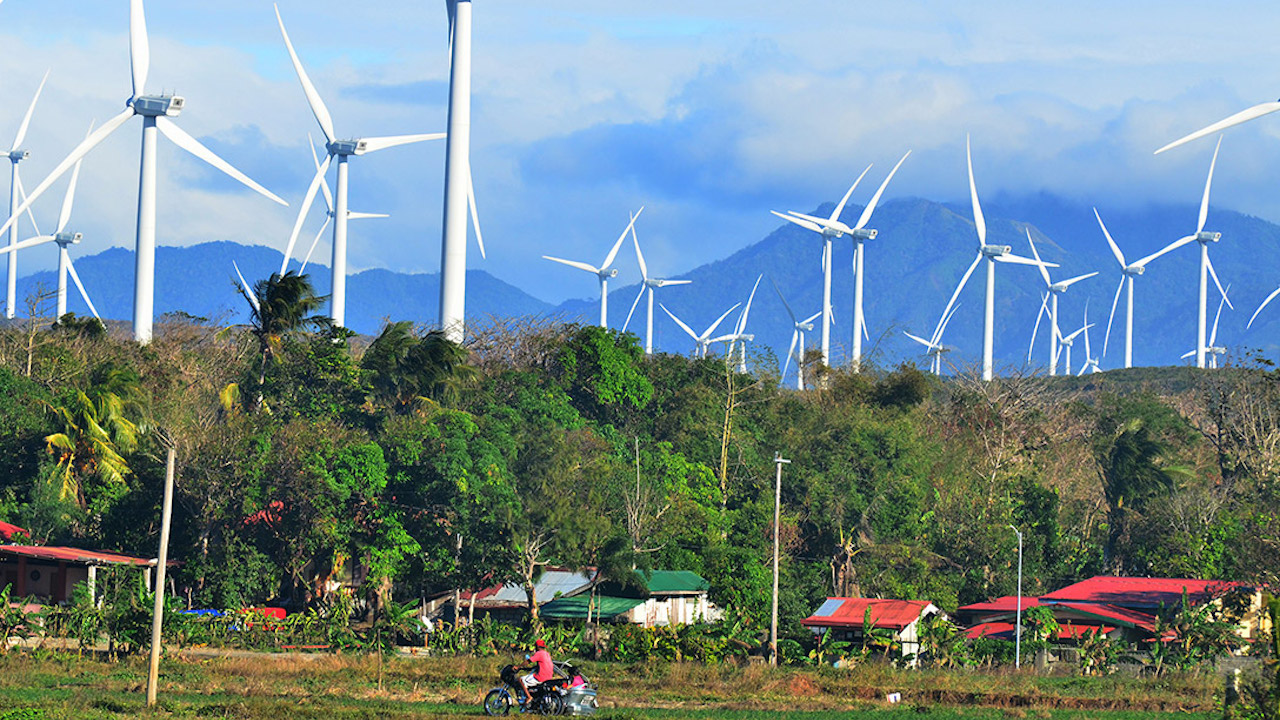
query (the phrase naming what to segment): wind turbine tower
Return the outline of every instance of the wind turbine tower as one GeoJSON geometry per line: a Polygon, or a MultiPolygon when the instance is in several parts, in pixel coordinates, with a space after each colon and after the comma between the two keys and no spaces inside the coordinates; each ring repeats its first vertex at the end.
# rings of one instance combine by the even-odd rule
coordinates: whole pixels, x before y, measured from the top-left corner
{"type": "MultiPolygon", "coordinates": [[[[29,157],[29,152],[21,147],[24,141],[37,102],[49,75],[48,70],[37,89],[20,125],[13,144],[7,155],[11,163],[11,188],[9,208],[11,219],[20,201],[21,195],[25,194],[20,180],[19,163],[29,157]]],[[[5,307],[6,318],[14,319],[16,307],[17,255],[15,247],[18,243],[18,225],[14,223],[9,226],[9,244],[10,250],[7,261],[7,289],[5,307]]]]}
{"type": "Polygon", "coordinates": [[[469,151],[470,143],[471,97],[472,0],[446,0],[451,29],[451,69],[445,171],[439,316],[439,326],[452,342],[461,343],[465,336],[466,226],[468,192],[471,185],[469,151]]]}

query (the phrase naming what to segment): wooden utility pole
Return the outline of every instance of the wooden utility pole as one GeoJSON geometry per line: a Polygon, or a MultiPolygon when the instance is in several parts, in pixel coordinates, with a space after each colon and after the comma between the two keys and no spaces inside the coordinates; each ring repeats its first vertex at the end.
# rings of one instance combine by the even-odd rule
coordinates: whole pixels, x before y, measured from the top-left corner
{"type": "Polygon", "coordinates": [[[769,645],[770,665],[777,666],[778,591],[779,587],[779,539],[780,517],[780,501],[782,470],[782,466],[791,462],[787,459],[783,459],[780,453],[776,453],[774,462],[776,466],[773,561],[772,605],[770,639],[769,645]]]}
{"type": "Polygon", "coordinates": [[[147,707],[156,705],[159,665],[162,645],[161,641],[164,606],[168,547],[170,531],[175,468],[175,449],[171,439],[162,434],[161,441],[167,448],[165,483],[162,508],[161,530],[154,589],[155,597],[152,626],[150,658],[147,688],[147,707]]]}

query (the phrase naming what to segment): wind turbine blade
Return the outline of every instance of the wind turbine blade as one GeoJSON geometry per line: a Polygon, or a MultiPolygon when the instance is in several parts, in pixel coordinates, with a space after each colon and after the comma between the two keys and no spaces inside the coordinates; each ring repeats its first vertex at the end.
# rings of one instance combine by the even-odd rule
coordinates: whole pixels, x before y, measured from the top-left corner
{"type": "Polygon", "coordinates": [[[332,220],[332,216],[326,216],[325,220],[318,232],[317,232],[299,269],[298,274],[302,275],[305,271],[321,237],[322,237],[332,220]]]}
{"type": "Polygon", "coordinates": [[[678,318],[661,303],[659,303],[660,308],[686,332],[696,342],[700,342],[701,338],[686,324],[678,318]]]}
{"type": "Polygon", "coordinates": [[[807,324],[811,323],[815,321],[823,314],[821,310],[820,312],[815,313],[803,321],[802,320],[803,324],[807,324]]]}
{"type": "Polygon", "coordinates": [[[924,346],[931,349],[934,347],[934,344],[922,338],[905,331],[903,331],[904,335],[924,346]]]}
{"type": "Polygon", "coordinates": [[[600,271],[607,270],[614,260],[627,235],[632,229],[636,221],[645,208],[642,206],[635,214],[630,216],[630,220],[628,225],[621,234],[611,249],[600,267],[600,271]]]}
{"type": "Polygon", "coordinates": [[[1209,340],[1209,347],[1216,347],[1216,335],[1223,308],[1227,301],[1227,295],[1224,293],[1220,301],[1218,309],[1217,309],[1209,340]]]}
{"type": "MultiPolygon", "coordinates": [[[[390,214],[380,213],[348,212],[347,216],[349,220],[370,219],[382,219],[389,218],[390,214]]],[[[327,188],[327,185],[323,184],[322,183],[321,188],[327,188]]]]}
{"type": "MultiPolygon", "coordinates": [[[[332,195],[326,183],[321,185],[328,212],[333,214],[334,210],[334,204],[332,195]]],[[[316,152],[312,135],[308,132],[309,145],[313,159],[314,166],[316,170],[320,170],[320,161],[316,152]]]]}
{"type": "Polygon", "coordinates": [[[1250,319],[1245,329],[1249,329],[1260,312],[1275,298],[1280,294],[1280,287],[1270,293],[1257,309],[1250,319]]]}
{"type": "Polygon", "coordinates": [[[1088,301],[1086,300],[1084,313],[1085,325],[1084,331],[1085,347],[1085,354],[1086,364],[1093,360],[1090,344],[1090,335],[1088,329],[1093,326],[1088,321],[1088,317],[1087,313],[1088,307],[1088,301]]]}
{"type": "Polygon", "coordinates": [[[642,275],[642,279],[646,282],[650,279],[647,272],[647,267],[642,254],[634,228],[634,224],[631,224],[633,243],[636,253],[638,264],[642,275]]]}
{"type": "MultiPolygon", "coordinates": [[[[942,316],[944,319],[950,311],[958,296],[965,286],[968,280],[984,258],[979,253],[964,274],[944,309],[942,316]]],[[[939,325],[941,328],[941,319],[939,325]]]]}
{"type": "Polygon", "coordinates": [[[1038,332],[1038,327],[1042,318],[1046,311],[1049,298],[1051,293],[1046,292],[1042,294],[1042,302],[1034,325],[1028,352],[1027,361],[1030,362],[1034,348],[1035,342],[1038,332]]]}
{"type": "MultiPolygon", "coordinates": [[[[332,118],[321,97],[306,72],[293,46],[286,30],[277,5],[274,6],[279,26],[289,54],[311,109],[328,142],[332,143],[337,139],[334,128],[332,118]]],[[[140,0],[133,0],[139,4],[140,0]]]]}
{"type": "Polygon", "coordinates": [[[1121,251],[1113,239],[1095,207],[1093,208],[1095,215],[1102,230],[1105,238],[1113,254],[1122,268],[1128,267],[1121,251]]]}
{"type": "MultiPolygon", "coordinates": [[[[13,179],[17,189],[19,200],[23,202],[28,198],[20,176],[15,167],[13,179]]],[[[27,205],[26,213],[36,234],[38,235],[42,234],[30,205],[27,205]]]]}
{"type": "Polygon", "coordinates": [[[285,250],[280,271],[281,276],[285,273],[290,258],[303,224],[314,200],[320,184],[324,178],[333,156],[327,156],[318,169],[305,195],[285,250]]]}
{"type": "Polygon", "coordinates": [[[796,316],[785,299],[779,287],[774,279],[770,276],[771,283],[775,289],[776,292],[782,302],[787,313],[794,326],[797,322],[796,316]]]}
{"type": "Polygon", "coordinates": [[[811,222],[819,227],[833,230],[842,233],[849,233],[853,231],[848,225],[838,220],[831,220],[813,216],[789,210],[788,214],[794,217],[811,222]]]}
{"type": "MultiPolygon", "coordinates": [[[[83,159],[82,157],[74,166],[71,177],[60,212],[55,234],[63,232],[68,224],[73,208],[74,198],[76,190],[83,159]]],[[[91,134],[94,126],[91,124],[88,132],[91,134]]]]}
{"type": "Polygon", "coordinates": [[[780,379],[786,377],[790,362],[794,354],[799,334],[799,330],[793,330],[789,347],[784,365],[780,375],[780,379]]]}
{"type": "Polygon", "coordinates": [[[1038,253],[1028,226],[1025,230],[1036,266],[1047,286],[1053,285],[1047,270],[1038,253]]]}
{"type": "Polygon", "coordinates": [[[255,294],[243,276],[235,261],[233,259],[233,267],[241,284],[245,296],[255,311],[260,312],[260,304],[255,294]]]}
{"type": "Polygon", "coordinates": [[[1092,326],[1092,324],[1086,324],[1085,326],[1066,336],[1062,338],[1062,342],[1066,343],[1070,343],[1078,336],[1092,326]]]}
{"type": "Polygon", "coordinates": [[[986,232],[985,219],[982,212],[976,188],[973,171],[969,136],[966,136],[966,151],[968,166],[968,174],[971,193],[971,200],[973,211],[974,220],[980,244],[985,244],[986,232]]]}
{"type": "Polygon", "coordinates": [[[1227,306],[1234,310],[1234,308],[1229,299],[1226,291],[1221,283],[1215,270],[1211,259],[1208,259],[1207,266],[1209,273],[1220,292],[1222,299],[1226,302],[1227,306]]]}
{"type": "Polygon", "coordinates": [[[735,334],[741,334],[745,332],[745,328],[749,315],[754,297],[760,283],[763,278],[763,274],[761,274],[754,285],[739,321],[735,334]]]}
{"type": "Polygon", "coordinates": [[[149,72],[150,56],[149,42],[142,0],[131,0],[130,11],[130,50],[133,97],[136,98],[145,94],[145,83],[149,72]]]}
{"type": "Polygon", "coordinates": [[[1074,277],[1064,281],[1061,281],[1057,284],[1063,287],[1068,287],[1080,281],[1090,278],[1099,274],[1097,271],[1074,277]]]}
{"type": "Polygon", "coordinates": [[[710,326],[707,329],[698,339],[701,340],[709,337],[723,320],[736,309],[741,306],[741,303],[736,303],[724,313],[710,326]]]}
{"type": "Polygon", "coordinates": [[[862,229],[869,221],[883,193],[894,176],[900,167],[910,154],[911,150],[908,150],[891,171],[879,187],[877,191],[867,205],[854,228],[857,229],[862,229]]]}
{"type": "Polygon", "coordinates": [[[1012,264],[1028,265],[1047,268],[1058,268],[1059,264],[1048,262],[1038,262],[1033,259],[1011,254],[1005,254],[992,257],[996,262],[1000,262],[1012,264]]]}
{"type": "Polygon", "coordinates": [[[50,235],[41,235],[32,237],[11,245],[6,245],[0,246],[0,254],[15,252],[56,240],[56,236],[50,235]]]}
{"type": "Polygon", "coordinates": [[[34,203],[55,182],[89,152],[134,115],[134,110],[130,107],[108,121],[100,128],[92,133],[75,148],[52,171],[27,197],[14,211],[8,221],[0,227],[0,234],[4,233],[14,221],[34,203]]]}
{"type": "Polygon", "coordinates": [[[287,207],[288,203],[259,184],[218,156],[188,133],[166,117],[156,117],[156,124],[162,134],[183,149],[218,169],[227,175],[253,190],[279,204],[287,207]]]}
{"type": "Polygon", "coordinates": [[[835,208],[828,222],[837,222],[845,207],[852,193],[871,168],[872,164],[869,164],[854,182],[835,208]]]}
{"type": "Polygon", "coordinates": [[[814,222],[790,215],[785,214],[774,211],[769,212],[780,218],[815,232],[821,233],[823,228],[814,222]]]}
{"type": "Polygon", "coordinates": [[[1109,346],[1109,337],[1114,319],[1115,313],[1118,306],[1118,301],[1125,283],[1125,276],[1122,274],[1114,296],[1110,314],[1104,339],[1104,346],[1102,356],[1105,357],[1109,346]]]}
{"type": "Polygon", "coordinates": [[[625,333],[630,321],[641,298],[647,288],[646,284],[643,281],[640,285],[640,290],[632,305],[622,328],[622,332],[625,333]]]}
{"type": "Polygon", "coordinates": [[[692,283],[692,280],[661,280],[661,287],[683,285],[692,283]]]}
{"type": "Polygon", "coordinates": [[[579,269],[589,272],[597,275],[600,270],[586,263],[564,259],[556,257],[543,255],[543,258],[551,261],[579,269]]]}
{"type": "Polygon", "coordinates": [[[1208,174],[1198,218],[1197,233],[1202,232],[1207,219],[1211,184],[1213,175],[1222,140],[1220,135],[1215,149],[1208,174]]]}
{"type": "Polygon", "coordinates": [[[940,348],[938,349],[943,349],[941,345],[943,336],[951,320],[955,315],[961,304],[957,304],[951,308],[949,313],[944,317],[935,331],[935,335],[932,342],[940,348]]]}
{"type": "Polygon", "coordinates": [[[19,150],[25,139],[35,107],[49,76],[50,72],[48,69],[42,79],[27,109],[19,128],[11,150],[19,150]]]}
{"type": "Polygon", "coordinates": [[[474,230],[479,250],[483,260],[487,258],[479,221],[473,182],[472,181],[471,169],[468,162],[467,172],[468,178],[468,207],[473,230],[474,230]]]}
{"type": "Polygon", "coordinates": [[[1196,240],[1196,235],[1190,235],[1181,238],[1171,243],[1164,248],[1133,263],[1133,266],[1142,267],[1161,256],[1179,248],[1196,240]]]}
{"type": "Polygon", "coordinates": [[[417,134],[366,138],[362,138],[363,151],[358,154],[366,154],[393,147],[426,141],[446,138],[448,133],[431,133],[429,134],[417,134]]]}
{"type": "Polygon", "coordinates": [[[1193,350],[1181,355],[1179,359],[1188,359],[1195,355],[1197,351],[1193,350]]]}
{"type": "Polygon", "coordinates": [[[1280,102],[1268,102],[1253,106],[1172,142],[1157,150],[1154,154],[1159,154],[1165,151],[1197,139],[1248,121],[1280,110],[1280,102]]]}
{"type": "MultiPolygon", "coordinates": [[[[67,266],[68,272],[86,304],[95,318],[100,319],[99,314],[88,295],[82,282],[69,257],[67,259],[67,266]]],[[[66,252],[64,248],[61,252],[66,252]]]]}

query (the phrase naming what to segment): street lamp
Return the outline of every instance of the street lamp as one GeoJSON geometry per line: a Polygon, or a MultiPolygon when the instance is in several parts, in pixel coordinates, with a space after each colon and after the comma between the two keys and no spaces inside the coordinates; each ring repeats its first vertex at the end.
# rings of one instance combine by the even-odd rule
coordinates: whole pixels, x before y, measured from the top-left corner
{"type": "Polygon", "coordinates": [[[1021,655],[1020,651],[1022,628],[1021,620],[1022,590],[1023,541],[1023,533],[1011,523],[1009,526],[1016,534],[1018,541],[1018,564],[1017,587],[1016,616],[1015,641],[1015,669],[1020,668],[1020,659],[1021,655]]]}
{"type": "Polygon", "coordinates": [[[774,525],[772,605],[771,624],[769,649],[770,653],[770,665],[777,666],[778,593],[779,577],[779,545],[780,503],[782,466],[791,462],[787,459],[783,459],[780,453],[776,453],[774,461],[776,466],[775,504],[774,525]]]}

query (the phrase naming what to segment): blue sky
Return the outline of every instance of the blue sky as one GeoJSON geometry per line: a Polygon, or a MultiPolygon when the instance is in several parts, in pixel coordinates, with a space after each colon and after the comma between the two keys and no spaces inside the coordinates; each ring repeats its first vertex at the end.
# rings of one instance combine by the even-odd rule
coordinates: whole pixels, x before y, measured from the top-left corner
{"type": "MultiPolygon", "coordinates": [[[[1154,158],[1155,147],[1243,107],[1280,97],[1280,48],[1273,42],[1280,11],[1273,3],[1078,2],[1050,7],[1020,2],[971,3],[902,1],[892,3],[621,0],[605,3],[475,0],[473,167],[490,259],[469,262],[550,301],[594,295],[592,278],[538,259],[542,253],[598,262],[626,223],[628,211],[647,206],[638,230],[654,272],[671,276],[754,243],[778,225],[768,210],[806,209],[837,198],[869,162],[871,189],[906,149],[914,151],[887,194],[951,201],[965,199],[964,136],[972,133],[978,185],[984,196],[1047,190],[1107,207],[1198,200],[1213,142],[1205,140],[1154,158]]],[[[297,207],[311,172],[306,133],[318,134],[281,42],[269,1],[152,2],[147,7],[153,54],[149,90],[174,90],[188,98],[180,124],[297,207]]],[[[284,0],[279,4],[296,46],[334,115],[339,134],[349,136],[441,131],[445,123],[448,64],[444,2],[388,0],[360,5],[334,0],[284,0]]],[[[129,93],[126,0],[6,0],[0,7],[0,98],[0,142],[8,144],[44,69],[53,70],[26,144],[34,155],[21,168],[31,188],[74,145],[90,123],[118,112],[129,93]]],[[[352,164],[352,208],[394,216],[353,225],[349,256],[352,269],[379,267],[415,272],[438,271],[443,144],[435,143],[358,158],[352,164]]],[[[160,243],[179,245],[223,239],[283,248],[296,211],[269,204],[165,144],[161,154],[160,243]]],[[[86,234],[79,254],[133,243],[139,130],[129,125],[87,160],[73,223],[86,234]]],[[[1215,204],[1280,221],[1280,193],[1273,170],[1280,159],[1280,116],[1228,133],[1215,183],[1215,204]]],[[[53,266],[51,248],[23,255],[22,273],[53,266]]],[[[41,223],[53,224],[61,187],[39,206],[41,223]]],[[[635,279],[630,253],[621,262],[623,281],[635,279]]],[[[317,209],[303,235],[314,233],[322,219],[317,209]]]]}

